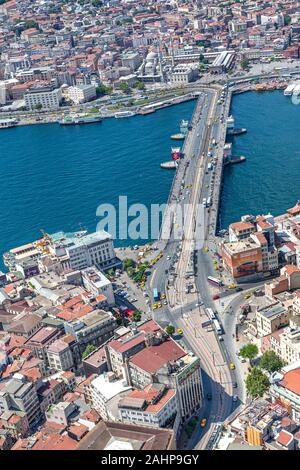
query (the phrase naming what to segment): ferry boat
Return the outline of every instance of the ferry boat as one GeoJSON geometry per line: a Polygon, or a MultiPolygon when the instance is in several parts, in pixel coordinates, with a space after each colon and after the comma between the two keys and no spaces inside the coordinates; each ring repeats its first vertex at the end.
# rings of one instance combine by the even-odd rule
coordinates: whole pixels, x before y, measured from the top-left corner
{"type": "Polygon", "coordinates": [[[227,135],[232,135],[230,136],[239,135],[247,132],[247,129],[245,128],[235,128],[235,121],[233,116],[232,115],[227,118],[227,135]]]}
{"type": "Polygon", "coordinates": [[[173,148],[173,146],[171,150],[172,160],[180,160],[181,156],[181,148],[179,147],[173,148]]]}
{"type": "Polygon", "coordinates": [[[18,122],[16,119],[0,119],[0,129],[7,128],[11,128],[16,126],[18,122]]]}
{"type": "Polygon", "coordinates": [[[284,95],[287,96],[291,96],[293,93],[294,89],[296,85],[297,84],[293,83],[291,85],[290,83],[284,91],[284,95]]]}
{"type": "Polygon", "coordinates": [[[188,132],[189,128],[189,121],[185,120],[181,120],[180,125],[180,133],[175,134],[171,135],[171,139],[174,140],[184,140],[188,132]]]}
{"type": "Polygon", "coordinates": [[[61,120],[59,122],[60,125],[74,125],[85,124],[101,122],[103,119],[101,115],[71,115],[65,117],[61,120]]]}
{"type": "Polygon", "coordinates": [[[132,111],[126,110],[124,111],[120,111],[115,113],[114,116],[116,118],[122,118],[134,116],[136,114],[132,111]]]}

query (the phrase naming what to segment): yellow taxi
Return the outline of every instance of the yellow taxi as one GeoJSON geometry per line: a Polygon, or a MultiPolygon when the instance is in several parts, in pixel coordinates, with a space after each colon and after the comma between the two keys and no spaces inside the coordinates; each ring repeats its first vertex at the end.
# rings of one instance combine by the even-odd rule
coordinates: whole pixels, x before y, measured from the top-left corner
{"type": "Polygon", "coordinates": [[[245,295],[244,298],[245,299],[249,299],[251,296],[251,294],[249,293],[245,295]]]}
{"type": "Polygon", "coordinates": [[[213,263],[216,264],[217,264],[217,260],[215,259],[213,259],[213,263]]]}
{"type": "Polygon", "coordinates": [[[155,302],[153,305],[153,309],[157,309],[157,304],[155,302]]]}
{"type": "Polygon", "coordinates": [[[160,302],[157,303],[157,308],[161,308],[162,307],[162,303],[160,302]]]}
{"type": "Polygon", "coordinates": [[[179,328],[177,330],[177,334],[179,335],[183,335],[183,330],[179,328]]]}
{"type": "Polygon", "coordinates": [[[208,247],[205,247],[204,249],[204,253],[205,251],[206,253],[209,251],[208,247]]]}
{"type": "Polygon", "coordinates": [[[162,299],[165,299],[166,297],[165,293],[162,293],[161,296],[162,299]]]}
{"type": "Polygon", "coordinates": [[[227,286],[229,287],[227,288],[231,289],[235,289],[237,286],[235,284],[231,284],[227,286]]]}
{"type": "Polygon", "coordinates": [[[231,370],[235,370],[235,365],[232,363],[230,363],[230,366],[229,366],[231,370]]]}
{"type": "Polygon", "coordinates": [[[208,419],[204,418],[201,420],[201,427],[205,428],[204,427],[206,426],[207,420],[208,419]]]}

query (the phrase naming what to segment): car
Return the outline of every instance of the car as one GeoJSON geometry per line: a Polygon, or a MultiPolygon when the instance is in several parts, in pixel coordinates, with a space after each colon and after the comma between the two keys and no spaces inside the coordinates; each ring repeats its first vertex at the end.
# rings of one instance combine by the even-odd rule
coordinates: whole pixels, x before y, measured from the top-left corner
{"type": "Polygon", "coordinates": [[[211,393],[207,393],[206,396],[207,400],[211,400],[212,398],[212,394],[211,393]]]}
{"type": "Polygon", "coordinates": [[[208,419],[204,418],[201,420],[201,427],[205,428],[204,427],[206,426],[207,420],[208,419]]]}
{"type": "Polygon", "coordinates": [[[230,364],[229,366],[232,371],[233,369],[234,371],[235,367],[234,363],[230,363],[230,364]]]}
{"type": "Polygon", "coordinates": [[[231,289],[235,289],[237,286],[235,284],[231,284],[227,286],[229,287],[227,288],[231,289]]]}
{"type": "Polygon", "coordinates": [[[167,259],[168,260],[172,259],[171,258],[168,254],[167,259]]]}
{"type": "Polygon", "coordinates": [[[221,297],[217,294],[213,296],[213,300],[221,299],[219,298],[221,297]]]}
{"type": "Polygon", "coordinates": [[[237,402],[238,400],[238,396],[236,395],[235,394],[232,398],[233,402],[237,402]]]}
{"type": "Polygon", "coordinates": [[[162,307],[162,303],[160,302],[157,303],[157,308],[161,308],[162,307]]]}
{"type": "Polygon", "coordinates": [[[239,292],[243,291],[243,288],[242,287],[238,287],[237,286],[236,291],[239,292]]]}
{"type": "Polygon", "coordinates": [[[249,299],[251,296],[251,294],[249,293],[245,295],[244,298],[245,299],[249,299]]]}
{"type": "Polygon", "coordinates": [[[236,382],[232,382],[234,383],[232,384],[233,388],[237,388],[237,383],[236,382]]]}
{"type": "Polygon", "coordinates": [[[153,309],[157,309],[157,304],[155,302],[153,305],[153,309]]]}
{"type": "Polygon", "coordinates": [[[177,334],[180,335],[182,335],[183,334],[183,330],[180,328],[177,329],[177,334]]]}
{"type": "Polygon", "coordinates": [[[165,293],[162,293],[161,296],[162,299],[165,299],[166,297],[165,293]]]}
{"type": "Polygon", "coordinates": [[[224,338],[220,335],[218,335],[219,342],[220,341],[224,341],[224,338]]]}
{"type": "Polygon", "coordinates": [[[163,303],[164,305],[168,305],[168,303],[166,299],[163,303]]]}

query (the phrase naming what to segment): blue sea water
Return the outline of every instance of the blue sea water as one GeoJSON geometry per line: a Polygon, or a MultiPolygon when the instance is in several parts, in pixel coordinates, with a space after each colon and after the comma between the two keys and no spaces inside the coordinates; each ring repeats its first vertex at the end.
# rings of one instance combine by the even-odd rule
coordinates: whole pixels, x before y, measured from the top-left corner
{"type": "MultiPolygon", "coordinates": [[[[139,202],[148,206],[152,203],[163,204],[167,199],[174,172],[160,169],[159,164],[170,158],[171,141],[170,134],[179,131],[179,121],[191,117],[196,102],[191,101],[147,115],[123,119],[108,119],[99,124],[80,126],[60,126],[56,124],[20,127],[0,131],[1,200],[0,211],[0,254],[11,248],[33,240],[40,236],[40,228],[50,233],[60,230],[78,230],[82,226],[91,231],[95,230],[98,220],[96,213],[99,204],[110,203],[117,206],[119,195],[127,195],[129,204],[139,202]]],[[[230,223],[239,219],[242,214],[271,212],[276,215],[291,207],[300,197],[300,106],[293,105],[290,98],[286,97],[280,92],[248,93],[235,96],[232,105],[232,114],[236,117],[236,127],[247,127],[248,133],[234,139],[233,154],[247,156],[247,162],[238,165],[225,168],[220,211],[220,225],[225,228],[230,223]]],[[[126,244],[126,241],[116,241],[115,245],[126,244]]],[[[0,270],[3,265],[0,257],[0,270]]]]}
{"type": "Polygon", "coordinates": [[[35,240],[41,235],[40,228],[50,233],[60,230],[68,231],[80,229],[81,225],[91,231],[95,231],[99,219],[96,215],[97,206],[106,202],[117,206],[119,195],[128,195],[128,204],[142,203],[148,206],[152,203],[162,204],[166,202],[175,171],[160,169],[160,163],[171,158],[171,134],[179,131],[180,119],[190,119],[196,102],[190,101],[143,116],[120,119],[107,119],[100,123],[78,126],[60,126],[56,124],[27,126],[1,130],[0,135],[1,198],[0,213],[0,270],[2,261],[2,253],[13,247],[35,240]]]}
{"type": "Polygon", "coordinates": [[[236,95],[233,100],[231,110],[236,122],[236,127],[247,127],[248,133],[234,137],[233,154],[246,156],[247,162],[226,167],[224,171],[223,188],[221,196],[220,215],[220,226],[226,228],[231,223],[240,219],[241,215],[248,214],[256,215],[270,212],[274,215],[279,215],[295,204],[300,198],[300,105],[294,105],[290,97],[284,96],[282,91],[257,93],[253,92],[236,95]]]}

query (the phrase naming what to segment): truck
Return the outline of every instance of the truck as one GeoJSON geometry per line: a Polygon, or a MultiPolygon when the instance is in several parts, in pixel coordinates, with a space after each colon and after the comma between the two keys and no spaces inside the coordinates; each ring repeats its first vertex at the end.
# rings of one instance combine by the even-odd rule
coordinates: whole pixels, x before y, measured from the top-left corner
{"type": "Polygon", "coordinates": [[[157,288],[154,288],[153,291],[153,297],[154,301],[156,301],[160,300],[160,298],[157,288]]]}

